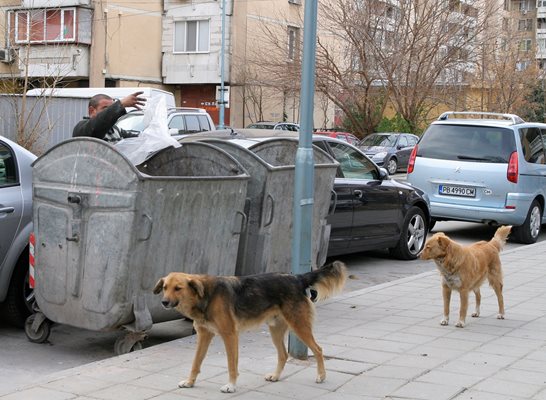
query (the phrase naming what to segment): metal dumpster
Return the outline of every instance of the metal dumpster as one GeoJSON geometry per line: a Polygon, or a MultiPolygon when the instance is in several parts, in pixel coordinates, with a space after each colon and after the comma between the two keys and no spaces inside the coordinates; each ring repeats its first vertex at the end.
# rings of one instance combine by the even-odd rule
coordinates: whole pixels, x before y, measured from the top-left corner
{"type": "MultiPolygon", "coordinates": [[[[243,233],[239,243],[236,273],[242,275],[270,272],[291,272],[291,253],[295,167],[295,161],[298,144],[298,140],[286,138],[273,138],[253,143],[233,140],[210,139],[206,141],[226,151],[241,163],[251,176],[248,187],[248,196],[245,212],[248,217],[247,229],[243,233]]],[[[313,220],[312,256],[313,266],[322,265],[325,261],[329,237],[329,227],[326,223],[338,163],[321,149],[314,147],[315,170],[313,220]]]]}
{"type": "MultiPolygon", "coordinates": [[[[158,278],[172,271],[229,275],[234,275],[240,234],[246,223],[244,208],[249,176],[239,162],[222,150],[205,143],[187,143],[180,147],[163,149],[137,168],[106,142],[90,138],[79,138],[60,143],[36,160],[33,166],[33,177],[35,252],[35,290],[37,305],[48,320],[77,327],[98,331],[126,328],[135,333],[150,329],[153,323],[181,317],[178,313],[164,310],[151,292],[158,278]]],[[[27,337],[36,336],[43,316],[27,321],[27,337]]],[[[118,354],[130,350],[128,339],[115,347],[118,354]]]]}

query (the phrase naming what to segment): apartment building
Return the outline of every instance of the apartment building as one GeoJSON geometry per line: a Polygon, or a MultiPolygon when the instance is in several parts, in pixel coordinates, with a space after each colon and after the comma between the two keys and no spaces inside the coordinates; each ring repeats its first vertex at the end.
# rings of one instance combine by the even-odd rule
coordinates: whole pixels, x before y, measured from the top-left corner
{"type": "Polygon", "coordinates": [[[17,2],[2,0],[0,5],[4,15],[2,33],[3,38],[0,53],[0,76],[4,78],[28,78],[30,82],[48,77],[52,84],[87,87],[116,86],[136,86],[141,83],[150,86],[162,86],[160,42],[162,34],[162,8],[159,2],[136,1],[131,3],[82,0],[24,0],[17,2]]]}
{"type": "MultiPolygon", "coordinates": [[[[174,92],[179,106],[206,108],[217,123],[222,69],[225,88],[225,126],[242,127],[259,119],[299,121],[299,83],[292,80],[292,88],[280,87],[266,76],[256,80],[249,79],[249,73],[262,62],[256,55],[268,61],[268,54],[263,52],[264,25],[268,25],[280,35],[287,65],[292,69],[299,56],[303,22],[303,6],[300,0],[276,0],[272,1],[248,0],[215,1],[209,0],[171,0],[155,1],[137,0],[129,2],[121,0],[0,0],[0,43],[0,79],[28,79],[31,84],[77,87],[94,87],[153,86],[174,92]],[[251,93],[261,90],[260,111],[248,105],[256,100],[251,93]],[[226,25],[222,31],[222,14],[226,25]],[[222,32],[224,32],[224,44],[222,49],[222,32]]],[[[317,118],[316,126],[325,126],[324,118],[317,118]]]]}

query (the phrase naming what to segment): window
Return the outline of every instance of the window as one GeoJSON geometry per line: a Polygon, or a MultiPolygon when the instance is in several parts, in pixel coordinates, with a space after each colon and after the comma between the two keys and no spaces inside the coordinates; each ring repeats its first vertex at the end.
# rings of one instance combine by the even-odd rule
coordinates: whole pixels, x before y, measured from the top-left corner
{"type": "Polygon", "coordinates": [[[169,123],[169,128],[172,129],[176,129],[180,131],[184,131],[185,129],[185,124],[184,119],[182,115],[175,115],[177,116],[173,116],[169,123]]]}
{"type": "Polygon", "coordinates": [[[9,186],[17,184],[17,178],[16,173],[15,160],[11,151],[10,148],[1,143],[0,144],[0,187],[5,186],[9,186]]]}
{"type": "Polygon", "coordinates": [[[340,167],[344,178],[368,179],[378,179],[379,177],[375,164],[360,153],[347,145],[339,143],[329,142],[329,145],[333,153],[336,160],[340,163],[340,167]]]}
{"type": "Polygon", "coordinates": [[[56,9],[52,10],[43,9],[39,10],[19,11],[15,12],[15,43],[43,42],[74,42],[76,37],[75,32],[76,23],[75,18],[75,9],[56,9]]]}
{"type": "Polygon", "coordinates": [[[520,43],[520,50],[523,51],[530,51],[532,46],[532,40],[530,39],[522,39],[520,43]]]}
{"type": "Polygon", "coordinates": [[[520,61],[516,63],[516,71],[523,71],[530,67],[531,65],[531,61],[525,60],[527,61],[520,61]]]}
{"type": "Polygon", "coordinates": [[[193,133],[200,132],[201,130],[198,117],[194,115],[186,115],[185,117],[187,133],[193,133]]]}
{"type": "Polygon", "coordinates": [[[300,35],[299,32],[299,28],[295,27],[288,27],[288,60],[293,61],[297,60],[299,57],[299,39],[300,35]]]}
{"type": "Polygon", "coordinates": [[[431,158],[446,160],[492,163],[508,163],[511,153],[516,150],[516,146],[513,133],[510,129],[497,128],[493,127],[472,127],[461,125],[431,125],[424,134],[425,135],[419,144],[417,156],[431,158]]]}
{"type": "Polygon", "coordinates": [[[210,27],[209,20],[198,20],[194,21],[181,21],[175,22],[174,53],[184,53],[209,52],[209,45],[210,27]]]}
{"type": "Polygon", "coordinates": [[[541,134],[539,128],[525,128],[520,130],[520,139],[523,151],[524,156],[526,161],[530,163],[545,164],[544,151],[541,134]]]}
{"type": "Polygon", "coordinates": [[[531,19],[520,19],[518,22],[518,30],[521,31],[531,31],[533,26],[533,23],[532,25],[533,20],[531,19]]]}

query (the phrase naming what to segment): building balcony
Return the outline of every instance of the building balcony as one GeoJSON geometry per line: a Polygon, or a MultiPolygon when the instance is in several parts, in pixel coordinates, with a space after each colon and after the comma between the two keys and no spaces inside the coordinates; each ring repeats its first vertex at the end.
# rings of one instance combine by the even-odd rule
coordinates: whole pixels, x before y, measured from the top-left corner
{"type": "Polygon", "coordinates": [[[14,55],[13,62],[17,63],[19,68],[21,77],[26,75],[31,78],[48,76],[55,79],[70,78],[84,78],[89,77],[89,47],[85,45],[69,44],[47,45],[32,45],[25,45],[14,49],[14,55]]]}
{"type": "Polygon", "coordinates": [[[86,6],[91,7],[92,3],[91,0],[24,0],[21,2],[22,8],[29,9],[40,9],[45,8],[49,9],[54,8],[73,7],[78,6],[86,6]]]}
{"type": "Polygon", "coordinates": [[[537,7],[536,11],[537,15],[537,18],[546,18],[546,6],[539,6],[541,7],[537,7]]]}

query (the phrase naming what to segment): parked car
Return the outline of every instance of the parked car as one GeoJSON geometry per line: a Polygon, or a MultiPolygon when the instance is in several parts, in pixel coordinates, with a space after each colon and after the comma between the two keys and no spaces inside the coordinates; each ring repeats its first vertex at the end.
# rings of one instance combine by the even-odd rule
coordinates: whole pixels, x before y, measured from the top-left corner
{"type": "MultiPolygon", "coordinates": [[[[415,259],[423,248],[430,221],[428,198],[421,190],[400,182],[389,179],[387,171],[374,163],[358,148],[344,141],[322,135],[313,135],[313,144],[329,154],[340,163],[334,185],[335,196],[332,201],[333,214],[328,216],[327,220],[331,227],[328,256],[334,256],[372,250],[388,249],[394,257],[407,260],[415,259]]],[[[211,137],[216,139],[239,140],[238,144],[248,147],[257,141],[266,140],[268,135],[252,136],[252,131],[237,130],[232,133],[207,133],[194,135],[181,140],[205,140],[211,137]]],[[[273,137],[280,137],[274,131],[270,131],[273,137]]],[[[289,131],[287,137],[297,140],[289,131]]]]}
{"type": "Polygon", "coordinates": [[[546,124],[525,122],[516,115],[478,112],[452,112],[443,114],[429,126],[411,155],[407,178],[411,184],[420,188],[428,194],[431,202],[431,213],[434,220],[459,220],[486,223],[494,225],[509,224],[514,226],[510,238],[520,243],[535,243],[538,237],[543,223],[546,194],[546,159],[545,155],[546,139],[546,124]]]}
{"type": "Polygon", "coordinates": [[[370,250],[388,249],[394,257],[406,260],[415,259],[423,248],[428,230],[430,218],[430,214],[427,197],[421,190],[389,178],[387,172],[371,161],[362,151],[346,142],[325,136],[316,135],[313,139],[314,144],[334,157],[341,164],[333,187],[336,194],[335,212],[327,218],[331,228],[328,256],[333,256],[370,250]]]}
{"type": "Polygon", "coordinates": [[[343,140],[353,145],[358,145],[360,141],[361,140],[351,133],[334,130],[318,130],[313,132],[314,134],[323,135],[343,140]]]}
{"type": "MultiPolygon", "coordinates": [[[[215,126],[209,114],[205,109],[197,108],[181,107],[183,108],[168,108],[167,113],[167,124],[170,132],[173,136],[198,133],[199,132],[215,130],[215,126]]],[[[120,118],[116,123],[117,126],[127,131],[139,134],[144,128],[144,111],[140,110],[136,110],[128,113],[120,118]]]]}
{"type": "Polygon", "coordinates": [[[407,133],[374,133],[364,138],[360,143],[358,147],[362,149],[366,155],[370,157],[377,165],[385,167],[390,175],[394,174],[400,169],[406,170],[411,152],[418,141],[419,137],[415,135],[407,133]]]}
{"type": "Polygon", "coordinates": [[[31,312],[31,307],[33,300],[33,292],[30,288],[28,272],[29,260],[29,237],[32,230],[32,169],[31,164],[37,157],[17,144],[5,138],[0,136],[0,277],[0,316],[15,325],[22,327],[26,318],[31,312]]]}
{"type": "Polygon", "coordinates": [[[283,130],[297,132],[299,131],[299,124],[287,122],[256,122],[258,123],[253,123],[247,126],[248,129],[264,129],[283,130]]]}

